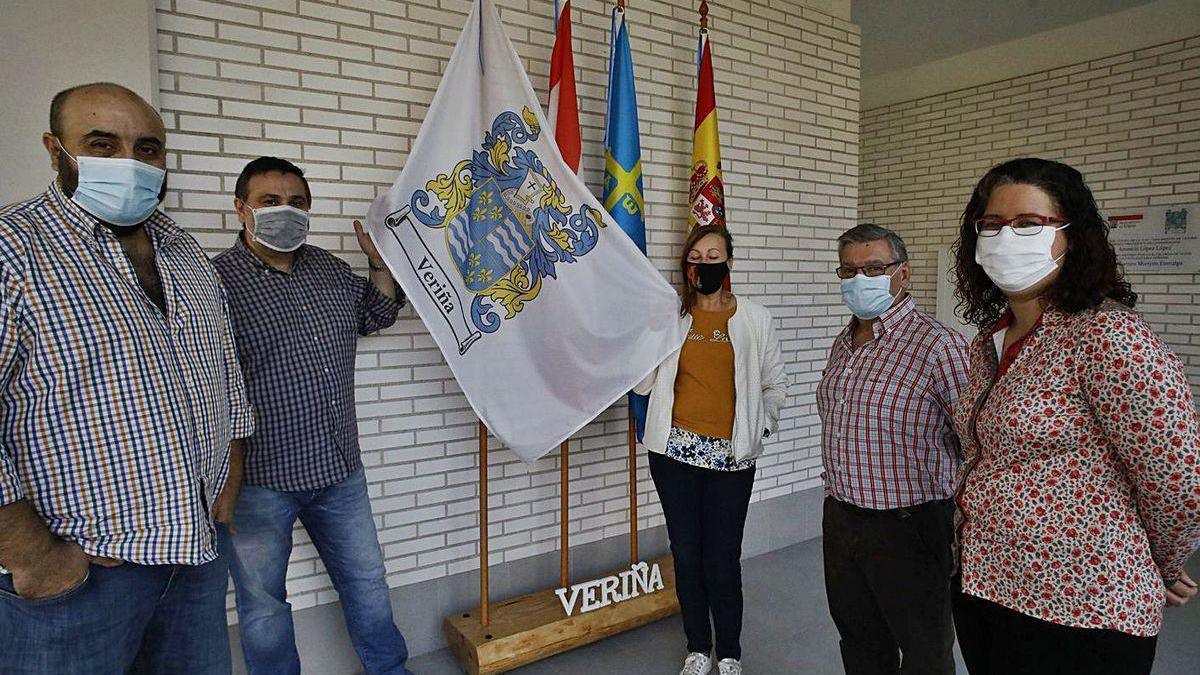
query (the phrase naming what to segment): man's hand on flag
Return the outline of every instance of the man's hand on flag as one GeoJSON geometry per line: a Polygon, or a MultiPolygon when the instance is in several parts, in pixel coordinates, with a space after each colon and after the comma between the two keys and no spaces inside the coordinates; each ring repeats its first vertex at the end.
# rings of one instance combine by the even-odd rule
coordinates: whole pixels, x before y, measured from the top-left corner
{"type": "Polygon", "coordinates": [[[353,223],[359,246],[362,251],[367,257],[369,270],[368,277],[371,283],[385,296],[392,299],[399,298],[402,303],[404,299],[400,294],[398,284],[393,278],[384,260],[370,236],[364,229],[360,220],[355,219],[353,223]]]}
{"type": "Polygon", "coordinates": [[[355,219],[353,224],[360,249],[366,255],[369,264],[373,267],[382,267],[384,263],[383,259],[370,236],[366,233],[360,220],[355,219]]]}

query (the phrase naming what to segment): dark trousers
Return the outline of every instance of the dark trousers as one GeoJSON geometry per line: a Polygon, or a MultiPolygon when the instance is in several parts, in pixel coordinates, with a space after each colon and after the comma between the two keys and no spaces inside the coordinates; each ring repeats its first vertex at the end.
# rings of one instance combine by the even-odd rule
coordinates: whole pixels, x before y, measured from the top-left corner
{"type": "Polygon", "coordinates": [[[847,675],[953,675],[954,671],[950,586],[954,507],[951,500],[937,501],[902,509],[870,511],[826,497],[823,520],[824,573],[830,613],[841,635],[840,650],[847,675]]]}
{"type": "Polygon", "coordinates": [[[971,675],[1147,675],[1151,672],[1156,646],[1157,637],[1138,637],[1116,631],[1070,627],[1033,618],[992,602],[961,593],[956,588],[953,600],[953,613],[963,659],[971,675]]]}
{"type": "Polygon", "coordinates": [[[716,659],[741,659],[740,639],[743,605],[740,562],[743,531],[756,468],[727,472],[696,467],[656,453],[649,453],[649,466],[664,512],[674,561],[676,591],[680,604],[688,651],[708,654],[713,649],[713,628],[716,636],[716,659]]]}
{"type": "Polygon", "coordinates": [[[232,671],[225,607],[229,565],[223,551],[218,559],[200,566],[123,564],[116,567],[90,566],[88,576],[77,588],[52,598],[28,600],[16,595],[10,575],[0,575],[0,675],[227,675],[232,671]]]}

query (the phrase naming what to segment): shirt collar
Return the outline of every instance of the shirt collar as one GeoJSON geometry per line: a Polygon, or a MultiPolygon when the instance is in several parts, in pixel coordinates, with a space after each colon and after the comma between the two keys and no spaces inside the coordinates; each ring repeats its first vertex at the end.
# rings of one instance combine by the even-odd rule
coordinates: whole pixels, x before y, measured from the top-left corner
{"type": "MultiPolygon", "coordinates": [[[[897,330],[910,318],[916,309],[916,305],[911,295],[906,293],[905,297],[898,303],[891,307],[881,315],[872,327],[874,338],[897,330]]],[[[843,334],[847,340],[851,337],[860,320],[853,316],[843,334]]]]}
{"type": "Polygon", "coordinates": [[[1011,326],[1015,318],[1011,308],[1008,307],[993,327],[990,333],[994,335],[1011,326]]]}
{"type": "MultiPolygon", "coordinates": [[[[1063,322],[1068,314],[1054,307],[1047,307],[1039,317],[1035,323],[1033,328],[1044,326],[1053,326],[1063,322]]],[[[1011,326],[1015,318],[1011,308],[1006,308],[1003,314],[990,331],[993,335],[1011,326]]]]}
{"type": "Polygon", "coordinates": [[[1069,314],[1056,307],[1049,307],[1044,310],[1040,321],[1044,326],[1055,326],[1068,320],[1069,314]]]}
{"type": "Polygon", "coordinates": [[[911,295],[906,292],[905,297],[898,303],[883,313],[876,325],[876,334],[892,332],[896,330],[908,320],[916,309],[916,305],[911,295]]]}
{"type": "MultiPolygon", "coordinates": [[[[117,238],[111,229],[94,216],[67,197],[57,179],[51,182],[47,192],[54,203],[64,215],[66,223],[80,235],[100,242],[117,238]]],[[[161,250],[177,242],[182,237],[182,232],[166,214],[157,208],[142,225],[149,234],[156,250],[161,250]]]]}

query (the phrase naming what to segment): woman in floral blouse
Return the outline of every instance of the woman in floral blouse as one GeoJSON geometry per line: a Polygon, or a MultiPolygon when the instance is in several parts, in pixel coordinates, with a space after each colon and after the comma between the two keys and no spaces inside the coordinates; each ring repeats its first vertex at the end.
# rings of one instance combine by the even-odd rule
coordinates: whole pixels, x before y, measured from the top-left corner
{"type": "Polygon", "coordinates": [[[1031,673],[1149,673],[1165,604],[1181,605],[1196,594],[1196,584],[1183,568],[1200,540],[1200,436],[1195,405],[1180,362],[1132,309],[1137,300],[1107,239],[1107,227],[1079,171],[1060,163],[1027,157],[993,167],[979,182],[963,215],[956,265],[958,295],[967,320],[982,330],[972,346],[968,389],[960,397],[955,422],[966,456],[958,490],[960,590],[955,599],[955,622],[964,659],[972,675],[1031,673]]]}

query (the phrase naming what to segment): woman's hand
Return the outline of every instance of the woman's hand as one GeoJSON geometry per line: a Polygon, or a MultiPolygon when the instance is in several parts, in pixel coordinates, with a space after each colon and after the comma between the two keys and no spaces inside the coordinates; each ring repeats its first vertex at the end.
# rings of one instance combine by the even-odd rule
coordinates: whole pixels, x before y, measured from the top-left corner
{"type": "Polygon", "coordinates": [[[1167,589],[1166,594],[1167,605],[1173,607],[1178,607],[1186,604],[1198,593],[1197,584],[1184,570],[1177,581],[1167,589]]]}

